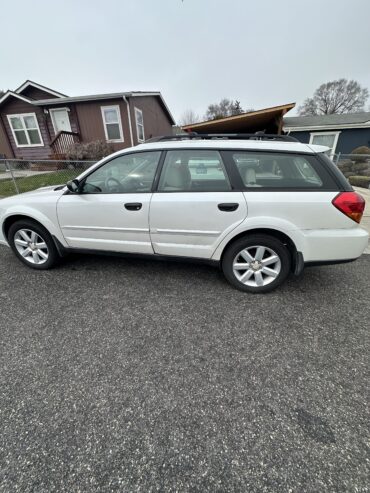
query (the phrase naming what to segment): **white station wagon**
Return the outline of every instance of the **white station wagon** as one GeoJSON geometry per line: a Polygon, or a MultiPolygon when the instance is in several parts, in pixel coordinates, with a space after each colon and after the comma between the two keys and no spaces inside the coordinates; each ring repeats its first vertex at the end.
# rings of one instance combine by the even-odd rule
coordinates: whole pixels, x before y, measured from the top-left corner
{"type": "Polygon", "coordinates": [[[100,161],[67,185],[50,187],[0,200],[0,243],[10,246],[17,257],[25,264],[35,269],[48,269],[69,251],[134,253],[154,256],[183,257],[212,261],[220,265],[228,281],[239,290],[255,293],[270,291],[280,285],[290,273],[298,276],[306,265],[328,264],[353,261],[362,254],[368,243],[368,233],[359,226],[365,204],[363,198],[353,190],[341,173],[325,154],[329,148],[299,143],[289,136],[265,135],[188,135],[157,138],[136,147],[117,152],[100,161]]]}

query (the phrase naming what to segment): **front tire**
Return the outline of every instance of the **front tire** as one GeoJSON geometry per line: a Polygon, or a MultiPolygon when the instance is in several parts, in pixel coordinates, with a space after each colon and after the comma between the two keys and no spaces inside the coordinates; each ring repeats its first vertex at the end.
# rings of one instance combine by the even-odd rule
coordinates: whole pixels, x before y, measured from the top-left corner
{"type": "Polygon", "coordinates": [[[226,278],[233,286],[242,291],[253,293],[264,293],[273,290],[282,284],[288,276],[290,271],[291,259],[290,253],[285,245],[279,240],[271,236],[260,234],[255,234],[240,239],[236,241],[227,248],[222,260],[222,269],[226,278]]]}
{"type": "Polygon", "coordinates": [[[11,225],[8,234],[8,241],[13,251],[20,261],[31,268],[39,270],[46,270],[52,268],[59,261],[59,255],[54,242],[49,232],[44,227],[33,221],[25,219],[18,221],[11,225]]]}

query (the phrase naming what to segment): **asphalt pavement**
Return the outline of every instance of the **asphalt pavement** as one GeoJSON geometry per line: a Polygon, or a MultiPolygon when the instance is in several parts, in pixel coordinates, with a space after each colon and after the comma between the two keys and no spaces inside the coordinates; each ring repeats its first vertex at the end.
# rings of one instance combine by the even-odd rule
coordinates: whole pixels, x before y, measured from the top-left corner
{"type": "Polygon", "coordinates": [[[369,376],[370,254],[351,264],[306,269],[303,278],[289,280],[281,289],[266,295],[246,295],[228,285],[218,270],[211,266],[92,256],[72,256],[55,270],[37,273],[20,264],[7,248],[0,246],[0,492],[213,492],[369,492],[369,376]]]}

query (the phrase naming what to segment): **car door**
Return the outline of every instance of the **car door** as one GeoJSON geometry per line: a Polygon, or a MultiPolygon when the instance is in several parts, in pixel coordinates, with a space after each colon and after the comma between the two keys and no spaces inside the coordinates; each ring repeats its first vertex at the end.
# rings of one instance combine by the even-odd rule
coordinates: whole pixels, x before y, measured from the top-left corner
{"type": "Polygon", "coordinates": [[[153,181],[161,154],[160,150],[150,152],[139,152],[118,156],[96,169],[82,181],[79,193],[66,193],[59,200],[57,206],[57,213],[60,226],[65,239],[68,245],[73,248],[78,248],[122,252],[153,253],[149,231],[149,209],[152,192],[153,181]]]}
{"type": "Polygon", "coordinates": [[[214,150],[194,149],[167,151],[157,189],[153,195],[150,208],[150,233],[154,252],[158,254],[204,258],[210,258],[221,240],[244,220],[247,214],[246,202],[242,192],[233,190],[227,175],[220,153],[214,150]]]}

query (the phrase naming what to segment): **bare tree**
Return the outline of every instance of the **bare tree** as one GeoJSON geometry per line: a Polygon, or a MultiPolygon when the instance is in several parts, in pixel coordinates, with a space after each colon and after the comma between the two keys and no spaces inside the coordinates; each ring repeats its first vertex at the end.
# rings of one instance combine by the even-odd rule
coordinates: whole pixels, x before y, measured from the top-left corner
{"type": "Polygon", "coordinates": [[[243,113],[244,112],[239,101],[237,100],[234,101],[227,98],[223,98],[219,103],[214,104],[210,104],[208,107],[204,119],[209,120],[218,119],[243,113]]]}
{"type": "Polygon", "coordinates": [[[0,98],[6,93],[4,91],[0,89],[0,98]]]}
{"type": "Polygon", "coordinates": [[[237,115],[243,113],[244,111],[240,103],[240,101],[236,100],[235,101],[232,105],[231,110],[231,114],[233,115],[237,115]]]}
{"type": "Polygon", "coordinates": [[[195,113],[192,109],[186,109],[182,114],[179,120],[179,125],[182,126],[188,125],[199,122],[201,120],[200,119],[199,115],[195,113]]]}
{"type": "Polygon", "coordinates": [[[317,115],[334,114],[353,113],[363,110],[369,95],[369,91],[365,88],[362,88],[359,83],[353,80],[339,79],[321,85],[314,93],[313,98],[307,98],[302,105],[298,109],[300,115],[317,115]]]}

